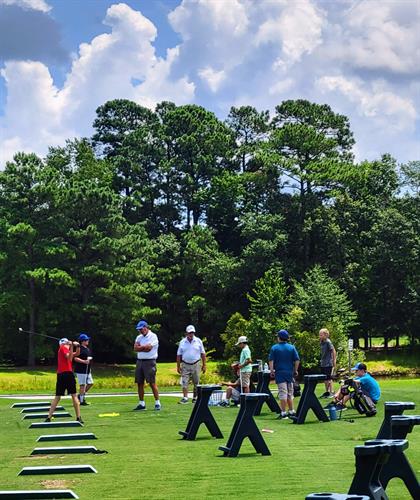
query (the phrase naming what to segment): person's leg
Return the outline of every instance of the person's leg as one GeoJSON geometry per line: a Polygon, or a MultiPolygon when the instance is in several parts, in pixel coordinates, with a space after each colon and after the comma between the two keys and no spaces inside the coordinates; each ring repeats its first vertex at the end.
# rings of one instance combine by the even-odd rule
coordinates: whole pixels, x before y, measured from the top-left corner
{"type": "Polygon", "coordinates": [[[79,391],[80,399],[79,397],[80,402],[83,402],[85,396],[86,390],[86,385],[84,384],[80,384],[79,387],[79,391]]]}
{"type": "Polygon", "coordinates": [[[280,382],[282,383],[278,383],[278,394],[281,411],[281,417],[286,417],[287,415],[286,411],[287,407],[287,383],[285,382],[280,382]]]}
{"type": "Polygon", "coordinates": [[[289,412],[289,414],[293,414],[295,413],[294,408],[294,402],[293,387],[293,383],[287,383],[287,404],[289,412]]]}
{"type": "Polygon", "coordinates": [[[72,394],[71,394],[73,406],[75,411],[76,417],[78,419],[80,419],[81,416],[80,411],[80,404],[76,393],[72,394]]]}
{"type": "Polygon", "coordinates": [[[158,387],[156,381],[156,375],[157,369],[156,364],[156,360],[148,360],[145,366],[145,377],[147,382],[149,383],[153,393],[155,401],[155,410],[160,410],[161,406],[159,398],[159,394],[158,387]]]}
{"type": "Polygon", "coordinates": [[[155,400],[159,400],[159,394],[158,387],[156,383],[150,383],[150,386],[152,390],[154,397],[155,400]]]}
{"type": "Polygon", "coordinates": [[[185,363],[182,363],[181,368],[181,380],[182,386],[183,398],[181,402],[188,400],[188,387],[190,380],[190,365],[186,365],[185,363]]]}
{"type": "Polygon", "coordinates": [[[198,386],[200,382],[201,364],[200,362],[193,365],[192,375],[193,391],[193,403],[197,396],[197,384],[198,386]]]}
{"type": "Polygon", "coordinates": [[[242,375],[242,392],[245,393],[249,393],[250,391],[250,378],[251,372],[243,372],[242,375]]]}
{"type": "Polygon", "coordinates": [[[47,421],[50,421],[57,406],[61,398],[61,396],[65,394],[65,388],[66,386],[64,376],[61,372],[57,374],[56,383],[56,387],[55,396],[52,402],[51,403],[48,413],[47,421]]]}
{"type": "Polygon", "coordinates": [[[144,394],[144,386],[145,378],[144,373],[143,360],[137,360],[136,367],[135,378],[135,382],[137,385],[137,389],[139,401],[137,406],[133,410],[140,410],[145,409],[144,394]]]}
{"type": "Polygon", "coordinates": [[[56,395],[51,403],[51,405],[48,414],[48,419],[51,419],[56,408],[61,398],[61,396],[60,395],[56,395]]]}
{"type": "Polygon", "coordinates": [[[332,374],[333,368],[332,366],[328,366],[327,369],[326,376],[327,374],[326,385],[327,391],[331,396],[333,393],[333,385],[332,374]]]}

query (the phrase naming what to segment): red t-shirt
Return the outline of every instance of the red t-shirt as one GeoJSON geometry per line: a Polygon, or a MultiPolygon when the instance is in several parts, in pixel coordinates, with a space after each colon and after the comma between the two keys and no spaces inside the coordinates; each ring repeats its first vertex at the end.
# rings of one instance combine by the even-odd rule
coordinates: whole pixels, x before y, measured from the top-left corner
{"type": "Polygon", "coordinates": [[[58,360],[57,373],[70,372],[72,372],[72,363],[71,359],[66,357],[66,356],[70,351],[70,347],[64,344],[59,347],[58,356],[58,360]]]}

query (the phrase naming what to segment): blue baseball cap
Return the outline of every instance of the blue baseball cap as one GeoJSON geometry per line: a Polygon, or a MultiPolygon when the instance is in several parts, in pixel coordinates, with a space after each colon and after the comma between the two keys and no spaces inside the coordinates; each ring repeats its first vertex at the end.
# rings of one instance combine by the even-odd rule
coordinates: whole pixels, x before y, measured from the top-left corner
{"type": "Polygon", "coordinates": [[[289,338],[289,334],[287,330],[282,329],[277,332],[277,336],[281,339],[279,340],[288,340],[289,338]]]}
{"type": "Polygon", "coordinates": [[[358,363],[352,368],[351,369],[352,371],[357,370],[362,370],[366,371],[367,369],[367,368],[366,364],[360,362],[358,363]]]}
{"type": "Polygon", "coordinates": [[[81,333],[79,336],[78,340],[81,341],[86,341],[90,340],[90,337],[84,333],[81,333]]]}
{"type": "Polygon", "coordinates": [[[139,330],[145,327],[148,327],[148,325],[147,321],[143,320],[140,320],[137,325],[136,328],[138,330],[139,330]]]}

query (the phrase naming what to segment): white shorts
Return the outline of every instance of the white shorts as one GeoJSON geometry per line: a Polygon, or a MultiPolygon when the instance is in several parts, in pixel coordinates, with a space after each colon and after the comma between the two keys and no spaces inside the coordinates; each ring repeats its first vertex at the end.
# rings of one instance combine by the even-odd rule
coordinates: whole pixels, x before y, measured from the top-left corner
{"type": "Polygon", "coordinates": [[[94,383],[93,380],[92,374],[90,373],[88,373],[87,377],[85,373],[76,373],[74,374],[78,377],[77,378],[79,385],[85,385],[90,384],[90,385],[94,383]]]}

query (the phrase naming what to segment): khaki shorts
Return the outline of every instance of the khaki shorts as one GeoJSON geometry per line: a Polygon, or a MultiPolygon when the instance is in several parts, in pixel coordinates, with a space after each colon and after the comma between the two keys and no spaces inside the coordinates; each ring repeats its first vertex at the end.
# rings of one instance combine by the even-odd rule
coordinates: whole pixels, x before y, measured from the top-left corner
{"type": "Polygon", "coordinates": [[[156,364],[156,359],[145,359],[139,360],[138,358],[136,365],[135,379],[135,383],[144,384],[145,381],[150,384],[154,384],[156,381],[156,370],[157,372],[156,364]]]}
{"type": "Polygon", "coordinates": [[[202,363],[198,362],[194,364],[189,364],[182,362],[181,365],[181,384],[183,388],[187,388],[190,381],[192,378],[193,385],[196,386],[199,384],[200,373],[201,369],[201,364],[202,363]]]}
{"type": "Polygon", "coordinates": [[[250,385],[251,373],[253,372],[241,372],[240,375],[240,377],[242,381],[242,387],[249,387],[250,385]]]}
{"type": "Polygon", "coordinates": [[[294,399],[293,398],[293,383],[291,382],[282,382],[277,384],[278,386],[278,395],[280,400],[294,399]]]}

